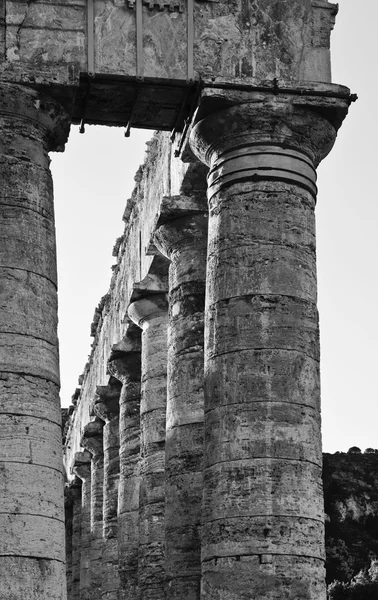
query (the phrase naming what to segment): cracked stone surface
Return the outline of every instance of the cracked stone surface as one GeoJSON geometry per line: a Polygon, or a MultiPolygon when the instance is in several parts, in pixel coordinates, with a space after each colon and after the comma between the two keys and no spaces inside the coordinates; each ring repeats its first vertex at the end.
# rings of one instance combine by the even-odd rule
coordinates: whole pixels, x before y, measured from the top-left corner
{"type": "Polygon", "coordinates": [[[48,153],[64,142],[68,133],[68,119],[61,107],[33,91],[2,83],[0,87],[0,127],[2,132],[0,188],[0,267],[2,282],[0,294],[0,392],[1,447],[0,454],[0,527],[2,531],[0,543],[0,597],[5,600],[21,597],[27,588],[30,600],[61,600],[65,599],[63,475],[60,450],[61,426],[58,391],[59,381],[57,335],[57,316],[55,238],[52,190],[48,153]]]}

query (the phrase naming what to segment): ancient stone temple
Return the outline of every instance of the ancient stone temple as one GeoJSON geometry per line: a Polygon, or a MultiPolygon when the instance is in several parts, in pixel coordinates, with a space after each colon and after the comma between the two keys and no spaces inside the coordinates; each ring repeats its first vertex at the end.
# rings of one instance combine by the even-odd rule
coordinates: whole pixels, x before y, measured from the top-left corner
{"type": "Polygon", "coordinates": [[[5,600],[286,600],[325,600],[324,512],[321,479],[319,352],[314,216],[317,166],[330,151],[353,98],[348,88],[331,83],[329,40],[338,6],[323,0],[1,0],[0,5],[0,126],[1,130],[0,285],[0,437],[0,599],[5,600]],[[76,389],[65,429],[64,471],[61,458],[55,243],[53,199],[48,152],[63,151],[71,123],[112,125],[156,129],[146,161],[136,176],[136,187],[124,210],[124,234],[113,248],[116,262],[109,290],[94,313],[92,354],[76,389]]]}

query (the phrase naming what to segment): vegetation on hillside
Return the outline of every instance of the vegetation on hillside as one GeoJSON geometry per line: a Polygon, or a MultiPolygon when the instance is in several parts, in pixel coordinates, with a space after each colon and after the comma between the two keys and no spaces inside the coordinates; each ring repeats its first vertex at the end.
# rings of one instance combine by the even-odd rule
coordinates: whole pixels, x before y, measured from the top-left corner
{"type": "Polygon", "coordinates": [[[378,451],[369,447],[363,454],[358,447],[352,447],[347,453],[323,454],[323,470],[326,522],[327,583],[329,584],[329,600],[378,600],[378,570],[376,558],[378,557],[378,451]]]}

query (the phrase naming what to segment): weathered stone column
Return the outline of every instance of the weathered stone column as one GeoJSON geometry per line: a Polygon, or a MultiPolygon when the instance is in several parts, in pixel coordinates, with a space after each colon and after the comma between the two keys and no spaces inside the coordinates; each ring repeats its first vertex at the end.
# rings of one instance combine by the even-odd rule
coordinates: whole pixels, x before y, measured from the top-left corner
{"type": "Polygon", "coordinates": [[[26,589],[30,600],[61,599],[66,597],[64,535],[64,512],[61,446],[61,417],[59,403],[59,366],[58,362],[56,268],[53,194],[48,151],[62,149],[68,135],[69,121],[62,108],[48,98],[21,86],[1,83],[0,88],[0,279],[0,463],[0,597],[4,600],[23,597],[26,589]]]}
{"type": "Polygon", "coordinates": [[[108,366],[109,373],[123,384],[119,399],[120,465],[120,475],[118,501],[118,542],[120,586],[119,595],[119,600],[135,600],[138,596],[138,558],[139,536],[139,498],[140,468],[140,405],[141,351],[141,333],[139,328],[130,322],[123,340],[113,347],[108,366]]]}
{"type": "Polygon", "coordinates": [[[23,597],[28,589],[28,600],[61,600],[66,597],[64,512],[61,446],[61,416],[59,404],[59,367],[58,362],[56,268],[53,192],[48,151],[62,149],[68,135],[69,123],[67,116],[61,107],[48,98],[22,86],[1,83],[0,88],[0,279],[0,463],[0,597],[4,600],[23,597]]]}
{"type": "Polygon", "coordinates": [[[159,250],[171,260],[169,271],[168,381],[166,441],[165,525],[166,529],[166,597],[171,600],[187,599],[198,600],[200,596],[201,564],[201,545],[200,541],[202,509],[203,475],[203,430],[204,410],[203,375],[204,315],[207,239],[207,225],[208,227],[206,192],[198,197],[181,197],[163,198],[160,217],[154,238],[155,243],[159,250]]]}
{"type": "Polygon", "coordinates": [[[81,533],[80,556],[80,600],[91,600],[90,583],[90,557],[91,535],[91,456],[88,451],[76,452],[73,468],[73,472],[82,480],[81,497],[81,533]]]}
{"type": "Polygon", "coordinates": [[[90,525],[91,531],[90,560],[90,580],[91,600],[100,600],[102,595],[102,585],[103,571],[102,560],[104,543],[103,538],[103,508],[104,464],[103,441],[103,421],[97,420],[89,423],[85,426],[81,441],[81,445],[89,451],[92,455],[91,468],[91,521],[90,525]]]}
{"type": "Polygon", "coordinates": [[[65,535],[66,557],[66,572],[67,594],[67,599],[71,600],[72,594],[72,539],[73,531],[72,533],[73,509],[73,499],[71,491],[69,486],[67,485],[64,490],[65,521],[65,535]]]}
{"type": "MultiPolygon", "coordinates": [[[[129,316],[142,330],[142,361],[140,418],[141,440],[140,498],[139,553],[139,584],[140,600],[162,600],[164,596],[165,556],[164,547],[164,512],[165,498],[164,483],[165,449],[166,399],[167,341],[167,301],[166,294],[157,294],[148,296],[148,285],[146,285],[145,296],[129,305],[129,316]]],[[[143,285],[139,284],[139,290],[141,295],[143,285]]]]}
{"type": "MultiPolygon", "coordinates": [[[[250,102],[222,109],[207,116],[196,125],[192,133],[192,149],[210,168],[208,179],[209,230],[205,340],[205,442],[202,567],[202,600],[235,600],[244,598],[325,600],[324,512],[321,479],[322,458],[321,452],[319,374],[319,344],[315,250],[315,231],[316,167],[332,147],[336,134],[335,126],[325,118],[328,100],[315,98],[307,110],[305,98],[250,93],[250,102]]],[[[331,99],[328,104],[335,106],[339,100],[331,99]]]]}
{"type": "Polygon", "coordinates": [[[82,481],[76,477],[70,487],[73,501],[72,524],[72,571],[71,596],[72,600],[80,600],[80,568],[81,546],[81,522],[82,500],[82,481]]]}
{"type": "Polygon", "coordinates": [[[104,461],[103,534],[104,544],[102,558],[103,569],[102,600],[117,600],[119,585],[118,560],[118,530],[117,522],[118,500],[119,468],[119,403],[120,385],[118,381],[112,378],[108,386],[97,386],[94,410],[98,417],[104,420],[105,424],[103,429],[104,461]]]}

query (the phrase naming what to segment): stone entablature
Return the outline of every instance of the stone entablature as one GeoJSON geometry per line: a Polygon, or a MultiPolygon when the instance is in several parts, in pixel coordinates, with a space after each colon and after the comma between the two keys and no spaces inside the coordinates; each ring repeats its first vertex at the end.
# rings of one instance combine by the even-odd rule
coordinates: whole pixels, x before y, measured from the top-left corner
{"type": "Polygon", "coordinates": [[[2,66],[6,70],[15,65],[27,73],[32,68],[55,70],[57,75],[66,67],[66,78],[70,67],[84,73],[88,71],[88,55],[91,51],[91,32],[94,37],[94,73],[134,77],[136,70],[136,45],[138,4],[141,8],[144,57],[143,77],[187,80],[188,15],[192,6],[194,30],[192,43],[194,47],[194,72],[197,77],[248,78],[265,79],[278,78],[295,80],[330,81],[329,40],[338,6],[325,0],[306,2],[295,0],[289,3],[257,1],[252,8],[239,0],[228,1],[180,0],[69,0],[49,2],[45,0],[7,0],[5,14],[0,25],[4,30],[2,41],[6,64],[2,66]]]}
{"type": "Polygon", "coordinates": [[[323,0],[258,1],[252,4],[241,0],[114,0],[7,0],[0,3],[0,76],[4,81],[23,83],[47,92],[62,103],[73,116],[74,122],[121,125],[181,131],[196,99],[198,83],[231,85],[240,84],[256,87],[280,86],[280,81],[331,82],[329,41],[338,5],[323,0]]]}

